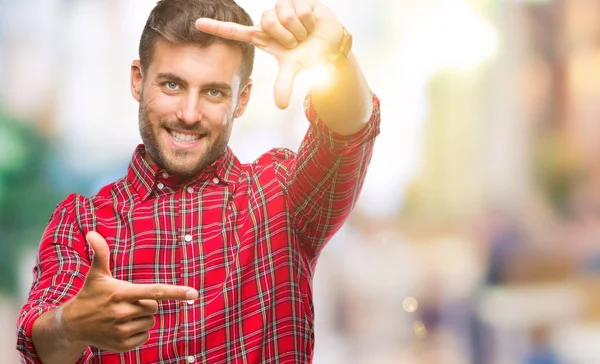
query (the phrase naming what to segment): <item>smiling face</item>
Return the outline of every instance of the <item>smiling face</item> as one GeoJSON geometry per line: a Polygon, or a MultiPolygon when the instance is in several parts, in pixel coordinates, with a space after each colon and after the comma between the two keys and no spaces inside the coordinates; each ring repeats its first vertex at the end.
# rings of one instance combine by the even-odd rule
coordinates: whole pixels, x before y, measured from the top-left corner
{"type": "Polygon", "coordinates": [[[242,52],[234,46],[217,42],[205,47],[199,47],[192,44],[169,42],[163,39],[157,39],[151,61],[143,76],[139,61],[135,61],[131,69],[131,88],[134,98],[140,103],[139,112],[139,124],[141,137],[145,147],[148,162],[166,170],[170,173],[186,179],[197,175],[201,170],[215,161],[225,152],[229,139],[234,118],[239,117],[245,109],[250,95],[251,83],[243,87],[240,76],[240,67],[242,60],[242,52]]]}

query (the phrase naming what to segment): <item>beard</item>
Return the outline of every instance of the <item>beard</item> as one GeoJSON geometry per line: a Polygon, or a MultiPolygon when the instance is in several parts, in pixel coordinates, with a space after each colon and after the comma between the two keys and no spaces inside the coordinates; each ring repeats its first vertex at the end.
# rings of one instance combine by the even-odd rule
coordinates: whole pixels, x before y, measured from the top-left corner
{"type": "Polygon", "coordinates": [[[145,151],[152,159],[157,166],[171,174],[186,180],[192,179],[196,176],[204,169],[216,161],[223,155],[226,150],[228,143],[234,118],[233,113],[229,116],[226,124],[216,130],[211,130],[205,127],[199,122],[193,125],[186,124],[178,119],[174,120],[160,119],[154,127],[150,120],[150,111],[145,105],[142,98],[139,109],[139,127],[141,138],[145,147],[145,151]],[[166,146],[161,146],[158,136],[159,129],[168,130],[176,129],[198,133],[201,133],[206,144],[204,151],[200,156],[194,156],[194,152],[187,150],[170,149],[166,146]]]}

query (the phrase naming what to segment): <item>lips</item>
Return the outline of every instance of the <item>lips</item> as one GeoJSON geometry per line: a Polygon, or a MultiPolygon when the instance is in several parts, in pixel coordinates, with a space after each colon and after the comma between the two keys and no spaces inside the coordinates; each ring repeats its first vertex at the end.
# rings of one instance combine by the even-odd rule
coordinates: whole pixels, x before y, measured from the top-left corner
{"type": "Polygon", "coordinates": [[[206,134],[197,133],[197,132],[180,131],[172,129],[166,128],[167,132],[171,137],[172,141],[176,144],[183,147],[190,146],[194,146],[195,144],[206,136],[206,134]]]}
{"type": "Polygon", "coordinates": [[[178,132],[173,130],[169,130],[169,134],[173,137],[174,140],[180,143],[184,143],[191,144],[199,140],[202,136],[198,134],[190,134],[178,132]]]}

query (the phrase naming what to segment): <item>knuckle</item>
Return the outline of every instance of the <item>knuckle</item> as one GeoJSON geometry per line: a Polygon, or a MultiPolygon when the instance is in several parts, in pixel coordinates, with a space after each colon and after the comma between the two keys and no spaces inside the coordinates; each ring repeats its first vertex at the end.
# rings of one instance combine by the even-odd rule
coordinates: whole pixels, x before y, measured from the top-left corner
{"type": "Polygon", "coordinates": [[[275,14],[273,10],[266,10],[262,12],[261,17],[261,21],[263,21],[267,19],[273,19],[275,18],[275,14]]]}
{"type": "Polygon", "coordinates": [[[120,306],[115,306],[112,311],[112,316],[114,320],[118,322],[126,320],[129,316],[129,311],[122,306],[118,305],[120,306]]]}
{"type": "Polygon", "coordinates": [[[271,29],[276,26],[276,25],[278,21],[276,18],[270,15],[266,15],[268,16],[263,16],[261,20],[261,27],[264,29],[271,29]]]}
{"type": "Polygon", "coordinates": [[[291,49],[295,48],[298,44],[298,43],[295,38],[291,37],[290,38],[285,40],[284,45],[285,46],[290,49],[291,49]]]}
{"type": "Polygon", "coordinates": [[[279,14],[279,19],[282,24],[288,25],[293,23],[296,19],[296,15],[292,11],[286,10],[282,10],[279,14]]]}
{"type": "Polygon", "coordinates": [[[152,290],[152,297],[153,295],[154,299],[159,300],[163,298],[164,296],[164,291],[159,287],[154,287],[152,290]]]}
{"type": "Polygon", "coordinates": [[[279,11],[283,9],[289,8],[292,4],[289,0],[279,0],[275,5],[275,10],[276,8],[278,12],[279,11]]]}
{"type": "Polygon", "coordinates": [[[114,292],[113,292],[110,297],[110,300],[113,301],[117,302],[124,301],[125,297],[125,292],[122,290],[118,290],[114,292]]]}
{"type": "Polygon", "coordinates": [[[296,14],[299,19],[304,22],[305,21],[307,21],[311,19],[312,13],[310,10],[311,9],[299,9],[301,10],[297,10],[296,14]]]}
{"type": "Polygon", "coordinates": [[[129,336],[129,330],[125,327],[122,325],[119,325],[114,328],[115,333],[115,337],[122,339],[118,342],[124,344],[124,341],[122,340],[123,339],[129,336]]]}

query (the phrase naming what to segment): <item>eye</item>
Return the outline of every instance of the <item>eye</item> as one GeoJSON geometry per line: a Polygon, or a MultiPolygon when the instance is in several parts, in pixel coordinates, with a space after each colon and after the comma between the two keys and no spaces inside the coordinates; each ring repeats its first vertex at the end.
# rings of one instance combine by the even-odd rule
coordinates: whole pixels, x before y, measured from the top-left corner
{"type": "Polygon", "coordinates": [[[211,89],[207,91],[208,95],[212,97],[218,97],[222,95],[222,92],[218,90],[214,89],[211,89]]]}
{"type": "Polygon", "coordinates": [[[169,81],[170,82],[165,82],[164,85],[169,91],[174,91],[178,90],[179,85],[175,82],[169,81]]]}

